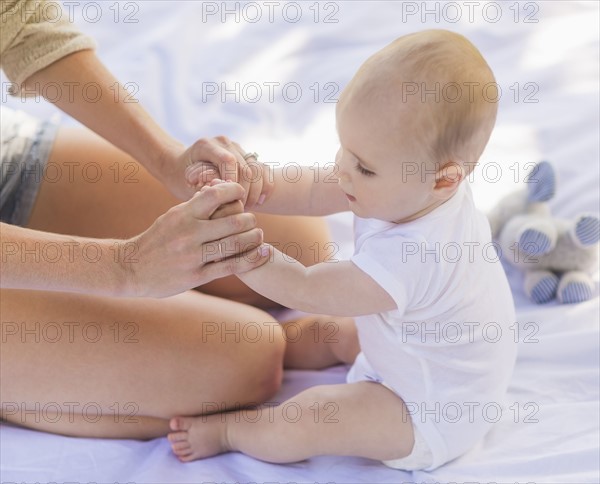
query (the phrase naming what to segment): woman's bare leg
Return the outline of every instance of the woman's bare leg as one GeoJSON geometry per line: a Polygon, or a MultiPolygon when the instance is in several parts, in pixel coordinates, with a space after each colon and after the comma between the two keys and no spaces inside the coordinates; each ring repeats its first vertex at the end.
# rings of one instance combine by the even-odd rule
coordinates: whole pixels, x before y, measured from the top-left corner
{"type": "Polygon", "coordinates": [[[284,367],[292,369],[321,369],[340,364],[352,364],[358,355],[360,351],[357,329],[353,318],[347,318],[316,315],[302,318],[282,323],[283,334],[286,340],[286,346],[284,360],[284,367]]]}
{"type": "MultiPolygon", "coordinates": [[[[162,435],[167,431],[167,418],[173,415],[212,412],[241,404],[261,401],[272,395],[280,383],[284,341],[275,324],[257,339],[256,324],[273,320],[265,313],[251,307],[193,292],[162,300],[114,299],[71,294],[5,290],[0,292],[2,333],[1,370],[3,417],[10,421],[49,431],[67,434],[141,438],[162,435]],[[135,329],[140,342],[126,343],[122,340],[135,329]],[[71,332],[85,329],[86,333],[71,341],[71,332]],[[31,342],[31,329],[38,332],[39,342],[31,342]],[[103,412],[98,422],[93,422],[97,407],[103,412]],[[124,422],[128,415],[137,417],[137,423],[124,422]],[[104,336],[94,343],[98,326],[104,336]],[[90,414],[78,414],[87,403],[90,414]],[[56,324],[63,333],[57,342],[56,324]],[[34,414],[28,412],[33,404],[34,414]],[[35,417],[36,404],[40,410],[35,417]]],[[[92,133],[81,129],[60,129],[29,224],[34,229],[93,237],[128,237],[143,231],[160,215],[178,201],[133,160],[92,133]]],[[[266,218],[263,225],[267,240],[274,243],[302,242],[304,262],[310,263],[311,245],[320,240],[320,257],[326,256],[326,231],[322,221],[314,219],[311,224],[295,219],[273,218],[271,226],[266,218]]],[[[252,300],[252,295],[233,286],[239,280],[231,278],[214,291],[224,297],[252,300]]]]}
{"type": "MultiPolygon", "coordinates": [[[[28,226],[38,230],[89,237],[110,238],[129,238],[147,229],[157,217],[179,202],[137,162],[90,131],[79,128],[61,128],[58,134],[28,226]]],[[[308,266],[335,256],[335,246],[330,241],[328,228],[324,219],[313,217],[288,217],[257,214],[257,220],[265,235],[265,240],[308,266]]],[[[202,285],[201,292],[256,306],[273,307],[277,305],[251,290],[234,275],[202,285]]]]}
{"type": "Polygon", "coordinates": [[[122,299],[37,291],[1,290],[0,295],[2,307],[2,332],[0,362],[2,417],[8,421],[33,428],[68,435],[125,438],[149,438],[164,435],[168,432],[168,419],[174,415],[198,415],[260,402],[272,396],[281,384],[284,344],[280,326],[266,313],[258,309],[193,291],[165,299],[122,299]]]}

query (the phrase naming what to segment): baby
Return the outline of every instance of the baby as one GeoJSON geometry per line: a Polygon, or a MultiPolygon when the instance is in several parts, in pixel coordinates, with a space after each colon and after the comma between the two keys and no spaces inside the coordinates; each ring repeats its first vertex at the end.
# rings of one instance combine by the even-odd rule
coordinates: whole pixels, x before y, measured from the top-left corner
{"type": "MultiPolygon", "coordinates": [[[[274,171],[274,189],[260,211],[283,214],[322,215],[351,209],[355,216],[355,251],[351,260],[305,267],[267,245],[272,261],[239,277],[254,290],[286,306],[307,312],[356,317],[360,350],[344,384],[312,387],[275,408],[256,413],[252,419],[237,412],[171,420],[170,440],[174,451],[183,462],[235,450],[265,461],[279,463],[299,461],[317,455],[359,456],[383,461],[388,466],[404,470],[433,469],[465,453],[480,441],[502,412],[502,404],[516,358],[516,343],[508,328],[515,322],[513,301],[506,277],[493,249],[488,221],[475,207],[466,177],[478,161],[495,124],[497,105],[489,87],[495,85],[493,73],[477,49],[464,36],[435,29],[401,37],[366,61],[342,93],[336,108],[337,127],[341,147],[334,162],[339,183],[330,183],[325,168],[317,178],[309,169],[295,183],[287,183],[281,171],[274,171]]],[[[332,346],[314,343],[289,348],[305,368],[331,358],[332,346]]],[[[353,338],[345,322],[340,334],[353,338]]]]}

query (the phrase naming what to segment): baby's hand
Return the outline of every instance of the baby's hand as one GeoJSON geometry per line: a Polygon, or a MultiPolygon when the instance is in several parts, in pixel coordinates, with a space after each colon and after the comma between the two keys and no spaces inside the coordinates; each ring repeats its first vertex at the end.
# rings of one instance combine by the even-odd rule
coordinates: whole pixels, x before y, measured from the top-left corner
{"type": "Polygon", "coordinates": [[[197,189],[207,186],[213,186],[209,184],[219,177],[219,170],[211,162],[197,162],[187,167],[185,173],[186,182],[197,189]]]}
{"type": "MultiPolygon", "coordinates": [[[[244,212],[244,206],[241,200],[237,200],[226,204],[222,205],[215,210],[210,217],[210,219],[217,219],[244,212]]],[[[206,190],[209,186],[212,187],[219,184],[226,183],[234,183],[229,180],[225,181],[218,178],[213,178],[208,184],[204,185],[200,192],[206,190]]]]}
{"type": "Polygon", "coordinates": [[[250,209],[257,205],[261,205],[269,197],[273,190],[273,181],[268,166],[257,161],[254,154],[243,156],[244,150],[236,143],[231,142],[225,138],[216,138],[213,143],[231,157],[226,158],[229,164],[216,164],[200,159],[191,162],[185,171],[185,178],[188,185],[198,190],[205,186],[210,186],[212,180],[220,178],[230,178],[242,185],[245,191],[244,203],[246,207],[250,209]],[[232,162],[231,154],[235,160],[233,168],[229,166],[232,162]]]}

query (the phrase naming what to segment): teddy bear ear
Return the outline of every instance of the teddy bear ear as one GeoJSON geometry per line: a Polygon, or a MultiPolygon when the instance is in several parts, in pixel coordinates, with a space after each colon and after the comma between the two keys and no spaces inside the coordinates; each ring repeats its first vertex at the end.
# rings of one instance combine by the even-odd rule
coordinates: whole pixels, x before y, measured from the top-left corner
{"type": "Polygon", "coordinates": [[[536,164],[525,180],[527,187],[527,193],[528,203],[549,201],[555,194],[556,180],[555,172],[553,166],[548,161],[542,161],[536,164]]]}

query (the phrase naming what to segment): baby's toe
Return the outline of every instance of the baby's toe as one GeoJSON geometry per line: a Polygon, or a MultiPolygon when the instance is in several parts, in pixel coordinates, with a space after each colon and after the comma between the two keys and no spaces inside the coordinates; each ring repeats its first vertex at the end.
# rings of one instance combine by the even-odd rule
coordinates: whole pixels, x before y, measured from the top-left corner
{"type": "Polygon", "coordinates": [[[172,443],[183,441],[188,441],[189,436],[187,431],[183,431],[181,432],[172,432],[167,435],[167,439],[172,443]]]}
{"type": "Polygon", "coordinates": [[[181,431],[188,431],[192,426],[194,418],[179,417],[175,417],[170,420],[169,425],[171,430],[176,432],[181,431]]]}
{"type": "Polygon", "coordinates": [[[187,455],[192,452],[191,444],[187,441],[183,442],[177,442],[172,444],[171,447],[174,453],[178,455],[187,455]]]}
{"type": "Polygon", "coordinates": [[[178,459],[182,462],[190,462],[196,460],[197,458],[190,450],[190,453],[185,455],[177,455],[178,459]]]}

